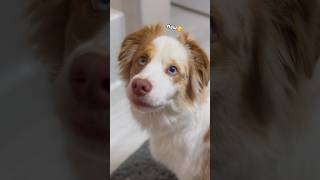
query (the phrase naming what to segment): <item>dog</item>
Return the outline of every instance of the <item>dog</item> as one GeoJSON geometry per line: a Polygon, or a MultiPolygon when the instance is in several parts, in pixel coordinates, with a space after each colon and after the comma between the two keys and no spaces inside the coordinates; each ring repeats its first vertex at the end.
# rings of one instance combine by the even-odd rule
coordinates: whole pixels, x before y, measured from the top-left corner
{"type": "Polygon", "coordinates": [[[211,62],[211,118],[213,142],[211,147],[213,159],[212,179],[235,180],[287,180],[320,179],[319,167],[320,163],[319,154],[319,118],[312,118],[307,99],[315,99],[316,96],[312,97],[307,88],[314,82],[314,75],[320,52],[320,0],[305,1],[301,0],[271,0],[267,1],[251,0],[214,0],[212,4],[212,42],[211,46],[212,54],[211,62]]]}
{"type": "Polygon", "coordinates": [[[140,126],[147,131],[150,136],[150,147],[151,153],[155,160],[163,164],[174,173],[180,180],[208,180],[210,172],[210,119],[209,108],[210,104],[209,91],[210,64],[206,54],[188,34],[182,33],[177,39],[164,35],[163,25],[158,24],[157,25],[147,26],[127,36],[122,43],[118,59],[119,64],[120,76],[124,82],[132,113],[140,126]]]}
{"type": "Polygon", "coordinates": [[[106,166],[107,162],[106,155],[109,130],[107,120],[109,117],[108,105],[109,107],[109,57],[107,37],[109,30],[108,20],[109,8],[109,1],[103,0],[32,0],[28,12],[32,26],[30,34],[30,41],[37,55],[47,64],[54,91],[54,99],[57,111],[59,115],[66,139],[66,150],[67,158],[71,160],[72,166],[75,171],[77,178],[85,180],[94,179],[105,179],[107,172],[106,166]]]}

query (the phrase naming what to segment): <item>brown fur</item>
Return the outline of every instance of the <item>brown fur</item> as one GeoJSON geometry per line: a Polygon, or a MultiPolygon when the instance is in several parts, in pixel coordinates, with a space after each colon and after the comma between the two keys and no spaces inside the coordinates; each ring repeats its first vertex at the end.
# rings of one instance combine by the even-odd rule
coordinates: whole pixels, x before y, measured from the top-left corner
{"type": "MultiPolygon", "coordinates": [[[[173,97],[173,101],[175,102],[174,112],[184,114],[188,109],[192,109],[192,114],[196,104],[199,111],[203,104],[206,107],[208,100],[208,94],[207,92],[209,79],[210,69],[209,61],[205,53],[198,45],[195,41],[190,38],[186,33],[177,38],[187,52],[187,58],[185,63],[180,63],[174,59],[166,59],[163,65],[164,67],[175,66],[177,69],[177,73],[173,76],[167,76],[177,87],[178,91],[176,91],[173,97]]],[[[123,41],[119,57],[120,73],[127,86],[130,80],[138,73],[153,59],[156,50],[152,44],[152,41],[163,34],[163,30],[161,25],[157,25],[153,26],[147,26],[127,36],[123,41]],[[146,60],[145,66],[137,63],[141,57],[146,60]]],[[[199,144],[204,147],[199,147],[199,152],[194,153],[195,157],[189,157],[194,160],[194,167],[192,177],[188,177],[197,180],[208,180],[210,173],[210,136],[209,131],[201,138],[199,144]]],[[[136,117],[142,127],[146,129],[150,126],[151,121],[140,121],[142,119],[149,116],[153,119],[163,118],[162,117],[164,113],[166,117],[166,111],[172,111],[165,108],[163,108],[163,112],[156,111],[151,113],[147,113],[142,116],[136,114],[136,117]]],[[[172,141],[174,142],[167,141],[175,136],[173,132],[165,135],[164,136],[160,135],[156,137],[152,149],[157,150],[161,149],[168,142],[173,143],[173,146],[181,143],[172,141]]],[[[167,73],[167,69],[163,69],[164,73],[167,73]]],[[[207,117],[204,121],[210,121],[207,117]]],[[[193,117],[189,119],[193,122],[193,117]]],[[[175,113],[174,114],[169,116],[175,116],[175,113]]],[[[153,127],[157,125],[151,125],[153,127]]]]}
{"type": "Polygon", "coordinates": [[[186,66],[180,67],[180,65],[175,61],[177,60],[171,59],[173,60],[169,60],[165,66],[165,67],[174,66],[177,68],[177,74],[173,77],[173,81],[176,85],[177,84],[185,85],[186,77],[187,77],[190,75],[186,72],[188,71],[188,67],[186,66]]]}
{"type": "Polygon", "coordinates": [[[188,34],[184,33],[178,38],[180,42],[186,46],[186,47],[190,52],[190,57],[192,60],[189,64],[189,69],[190,67],[189,74],[190,74],[189,78],[189,82],[187,88],[187,93],[189,97],[192,101],[195,99],[196,95],[195,93],[199,94],[203,94],[203,90],[208,84],[210,77],[210,63],[205,53],[196,42],[189,37],[188,34]],[[195,85],[194,82],[198,82],[195,85]]]}
{"type": "Polygon", "coordinates": [[[158,25],[152,26],[147,26],[138,31],[131,34],[126,37],[121,46],[119,57],[118,57],[120,69],[120,75],[123,80],[127,83],[130,78],[130,74],[132,66],[133,66],[132,61],[135,54],[138,50],[139,48],[144,49],[146,45],[150,44],[151,41],[158,36],[162,34],[163,34],[163,28],[164,27],[159,24],[158,25]]]}
{"type": "Polygon", "coordinates": [[[198,81],[200,88],[207,86],[210,78],[210,66],[209,61],[205,53],[196,42],[189,37],[188,34],[184,33],[179,37],[180,42],[182,42],[187,48],[190,51],[190,55],[192,59],[192,64],[196,73],[195,75],[197,75],[198,81]]]}
{"type": "Polygon", "coordinates": [[[151,60],[154,55],[155,48],[153,44],[149,43],[151,44],[145,44],[144,43],[145,47],[141,48],[133,55],[132,59],[131,68],[129,72],[130,72],[130,78],[132,77],[141,71],[151,60]],[[138,64],[138,61],[142,58],[144,58],[146,62],[145,65],[142,65],[138,64]]]}
{"type": "MultiPolygon", "coordinates": [[[[182,68],[173,61],[169,65],[175,65],[178,69],[178,75],[173,78],[174,82],[181,84],[182,89],[187,88],[184,90],[180,91],[180,95],[176,97],[186,99],[188,105],[192,104],[200,94],[205,94],[202,92],[207,86],[209,81],[210,69],[209,61],[204,51],[199,47],[197,43],[193,40],[185,33],[177,38],[189,51],[189,55],[191,60],[189,64],[182,68]],[[182,72],[182,69],[186,69],[186,72],[182,72]],[[185,94],[181,92],[186,92],[185,94]]],[[[152,57],[153,48],[151,42],[157,37],[163,34],[163,26],[159,24],[152,26],[147,26],[127,36],[124,40],[122,44],[119,56],[120,75],[125,82],[128,83],[131,77],[137,73],[140,72],[143,67],[137,64],[137,62],[141,57],[145,57],[148,62],[152,57]]],[[[200,97],[199,100],[204,100],[205,97],[200,97]]]]}

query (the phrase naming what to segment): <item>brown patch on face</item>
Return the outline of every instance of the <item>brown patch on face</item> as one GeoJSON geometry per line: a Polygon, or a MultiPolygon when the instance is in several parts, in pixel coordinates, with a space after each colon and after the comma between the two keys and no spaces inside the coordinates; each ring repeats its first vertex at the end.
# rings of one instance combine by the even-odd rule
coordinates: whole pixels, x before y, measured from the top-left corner
{"type": "MultiPolygon", "coordinates": [[[[139,53],[141,53],[147,49],[149,48],[149,53],[152,53],[153,49],[152,51],[150,45],[152,41],[152,40],[161,35],[162,35],[163,31],[163,26],[159,24],[158,24],[154,26],[147,26],[127,36],[122,43],[120,53],[118,58],[120,69],[120,74],[122,79],[127,83],[128,83],[131,76],[132,75],[131,70],[136,63],[135,63],[140,57],[139,58],[139,53]]],[[[135,67],[133,71],[133,72],[137,72],[139,68],[135,67]]]]}
{"type": "Polygon", "coordinates": [[[196,97],[197,97],[201,98],[198,96],[201,95],[207,86],[210,78],[210,63],[205,53],[194,40],[191,40],[187,34],[183,33],[178,39],[189,51],[190,52],[189,71],[189,82],[187,86],[187,93],[186,93],[188,97],[191,101],[194,101],[196,97]]]}
{"type": "Polygon", "coordinates": [[[132,63],[130,71],[130,79],[135,75],[139,73],[151,60],[154,55],[155,51],[155,46],[151,43],[147,44],[144,44],[139,48],[135,54],[132,59],[132,63]],[[143,65],[138,63],[143,59],[145,62],[143,65]]]}
{"type": "Polygon", "coordinates": [[[184,67],[176,62],[176,60],[172,59],[171,59],[167,61],[164,66],[165,68],[165,73],[169,76],[170,76],[168,70],[170,66],[172,66],[176,67],[177,71],[177,73],[175,75],[171,76],[172,80],[175,84],[182,85],[184,85],[186,81],[188,75],[187,72],[187,67],[184,67]]]}

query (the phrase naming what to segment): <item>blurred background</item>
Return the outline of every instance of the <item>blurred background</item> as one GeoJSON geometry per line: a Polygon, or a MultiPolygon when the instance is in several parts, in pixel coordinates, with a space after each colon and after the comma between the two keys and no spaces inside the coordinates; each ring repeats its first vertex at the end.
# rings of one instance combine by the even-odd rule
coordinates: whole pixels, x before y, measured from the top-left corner
{"type": "Polygon", "coordinates": [[[14,0],[2,2],[0,8],[0,22],[2,23],[0,33],[0,100],[0,180],[58,180],[72,180],[74,176],[70,170],[69,163],[64,156],[63,139],[59,123],[56,116],[53,112],[50,83],[48,82],[47,71],[43,64],[32,54],[30,46],[27,42],[27,34],[30,30],[30,26],[25,12],[28,1],[14,0]]]}
{"type": "MultiPolygon", "coordinates": [[[[189,32],[192,38],[194,38],[210,57],[210,0],[163,0],[159,1],[155,0],[111,0],[110,21],[110,82],[111,80],[110,111],[110,172],[112,172],[134,152],[147,140],[146,134],[137,126],[130,113],[128,100],[126,98],[123,86],[119,78],[118,73],[117,58],[121,43],[127,34],[131,33],[141,28],[145,25],[149,25],[161,22],[164,26],[168,24],[177,26],[180,25],[183,27],[183,31],[189,32]]],[[[175,37],[179,36],[179,32],[166,29],[166,33],[171,36],[175,37]]]]}

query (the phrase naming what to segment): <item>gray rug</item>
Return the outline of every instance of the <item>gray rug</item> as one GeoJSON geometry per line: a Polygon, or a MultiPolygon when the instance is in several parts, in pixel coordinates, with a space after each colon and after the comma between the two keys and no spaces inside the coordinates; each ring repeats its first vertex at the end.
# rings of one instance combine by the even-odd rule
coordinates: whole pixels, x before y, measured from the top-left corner
{"type": "Polygon", "coordinates": [[[111,176],[111,180],[177,180],[175,176],[163,166],[153,160],[149,151],[148,147],[148,143],[145,143],[142,147],[125,161],[111,176]]]}

